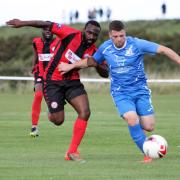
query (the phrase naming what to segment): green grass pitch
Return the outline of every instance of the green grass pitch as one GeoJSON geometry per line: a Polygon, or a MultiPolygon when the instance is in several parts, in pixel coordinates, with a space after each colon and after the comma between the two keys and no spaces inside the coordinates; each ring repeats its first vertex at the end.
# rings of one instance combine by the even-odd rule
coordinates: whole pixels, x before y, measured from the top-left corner
{"type": "Polygon", "coordinates": [[[167,139],[169,146],[166,158],[156,160],[149,164],[143,164],[139,162],[144,158],[130,138],[126,124],[118,115],[110,96],[105,93],[89,93],[91,109],[91,116],[85,137],[79,149],[83,158],[86,159],[86,163],[82,164],[75,162],[68,162],[64,160],[64,155],[70,143],[73,123],[76,117],[76,114],[69,105],[65,105],[66,117],[65,123],[58,128],[48,121],[47,116],[47,108],[43,101],[42,111],[39,123],[40,137],[32,139],[29,135],[31,125],[30,124],[32,94],[8,94],[0,93],[0,180],[121,180],[131,180],[170,180],[179,179],[180,175],[180,95],[157,95],[153,96],[153,102],[156,112],[156,130],[151,134],[158,134],[163,136],[167,139]]]}

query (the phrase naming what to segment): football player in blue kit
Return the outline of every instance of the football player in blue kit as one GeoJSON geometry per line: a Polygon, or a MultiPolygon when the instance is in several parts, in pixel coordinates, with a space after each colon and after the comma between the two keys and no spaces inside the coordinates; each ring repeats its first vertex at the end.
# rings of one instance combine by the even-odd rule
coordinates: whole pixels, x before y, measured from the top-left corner
{"type": "MultiPolygon", "coordinates": [[[[133,140],[138,147],[143,153],[143,144],[146,139],[146,136],[144,130],[150,132],[154,130],[155,123],[154,110],[151,101],[151,92],[147,85],[147,80],[146,75],[144,71],[144,63],[143,56],[146,54],[163,54],[176,63],[180,64],[180,56],[175,52],[171,49],[162,45],[142,39],[136,38],[130,36],[126,36],[124,25],[121,21],[116,20],[109,23],[109,35],[110,39],[106,41],[100,46],[98,50],[93,56],[78,62],[74,64],[67,64],[63,63],[59,65],[59,70],[62,74],[67,72],[74,68],[84,68],[89,67],[96,66],[101,63],[105,59],[108,65],[111,82],[111,95],[121,117],[127,122],[130,135],[133,140]]],[[[143,162],[150,162],[153,160],[149,157],[145,156],[143,162]]]]}

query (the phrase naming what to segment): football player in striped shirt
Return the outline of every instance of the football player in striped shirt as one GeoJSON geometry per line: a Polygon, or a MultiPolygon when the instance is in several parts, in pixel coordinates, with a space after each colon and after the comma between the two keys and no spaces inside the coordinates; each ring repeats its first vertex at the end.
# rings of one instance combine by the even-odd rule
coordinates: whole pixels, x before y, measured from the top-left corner
{"type": "Polygon", "coordinates": [[[32,61],[33,67],[32,72],[34,76],[34,96],[32,104],[32,108],[31,119],[32,126],[30,134],[31,137],[38,137],[39,135],[38,125],[40,113],[41,111],[41,104],[43,96],[43,75],[48,64],[50,60],[54,54],[56,48],[60,42],[60,39],[57,37],[53,36],[52,31],[51,33],[50,28],[44,28],[42,31],[42,36],[39,37],[35,37],[33,40],[33,44],[34,56],[32,61]]]}
{"type": "MultiPolygon", "coordinates": [[[[80,158],[78,148],[85,134],[86,129],[90,115],[89,100],[85,89],[83,85],[80,80],[78,69],[74,69],[68,73],[62,75],[58,69],[58,65],[62,62],[72,64],[76,62],[80,61],[81,58],[85,58],[91,56],[95,53],[97,49],[94,43],[97,41],[101,28],[100,24],[96,21],[92,20],[86,23],[83,31],[78,30],[66,25],[62,24],[55,23],[47,21],[23,21],[16,19],[14,19],[7,22],[7,25],[17,28],[26,26],[30,26],[39,28],[43,28],[50,27],[52,33],[57,35],[61,40],[61,42],[57,48],[57,50],[52,58],[49,63],[44,74],[44,95],[49,111],[49,120],[58,126],[62,124],[65,118],[64,106],[67,101],[74,109],[78,113],[75,121],[72,135],[72,139],[69,147],[65,155],[65,160],[82,161],[84,160],[80,158]]],[[[108,77],[108,69],[106,64],[100,64],[96,66],[97,71],[100,75],[104,77],[108,77]]]]}

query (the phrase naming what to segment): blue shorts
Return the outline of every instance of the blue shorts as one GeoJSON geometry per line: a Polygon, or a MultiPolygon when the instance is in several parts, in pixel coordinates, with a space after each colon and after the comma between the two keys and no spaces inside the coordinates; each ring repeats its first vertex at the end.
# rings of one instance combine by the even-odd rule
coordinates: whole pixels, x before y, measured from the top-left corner
{"type": "Polygon", "coordinates": [[[112,96],[115,104],[118,110],[119,114],[123,117],[123,115],[127,112],[132,111],[134,111],[138,114],[136,115],[143,116],[150,115],[154,114],[154,109],[151,102],[151,98],[150,93],[144,94],[139,94],[136,92],[127,94],[117,93],[117,91],[115,95],[113,94],[112,96]]]}

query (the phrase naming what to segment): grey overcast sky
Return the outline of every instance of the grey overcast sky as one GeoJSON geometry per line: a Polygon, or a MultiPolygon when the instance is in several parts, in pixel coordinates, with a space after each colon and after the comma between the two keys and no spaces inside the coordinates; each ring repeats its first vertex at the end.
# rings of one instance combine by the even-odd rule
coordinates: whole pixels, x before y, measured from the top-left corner
{"type": "MultiPolygon", "coordinates": [[[[88,10],[92,10],[94,8],[98,9],[102,8],[105,12],[108,6],[112,11],[111,19],[117,19],[125,21],[141,19],[146,20],[152,19],[151,20],[163,18],[161,11],[161,6],[164,1],[167,6],[167,12],[165,18],[171,19],[174,18],[180,18],[180,0],[62,0],[18,0],[1,0],[0,7],[0,25],[4,25],[6,21],[13,18],[17,18],[27,20],[48,20],[61,23],[69,23],[69,15],[71,11],[79,10],[79,21],[84,22],[88,20],[87,15],[88,10]]],[[[107,19],[104,16],[103,20],[107,19]]]]}

